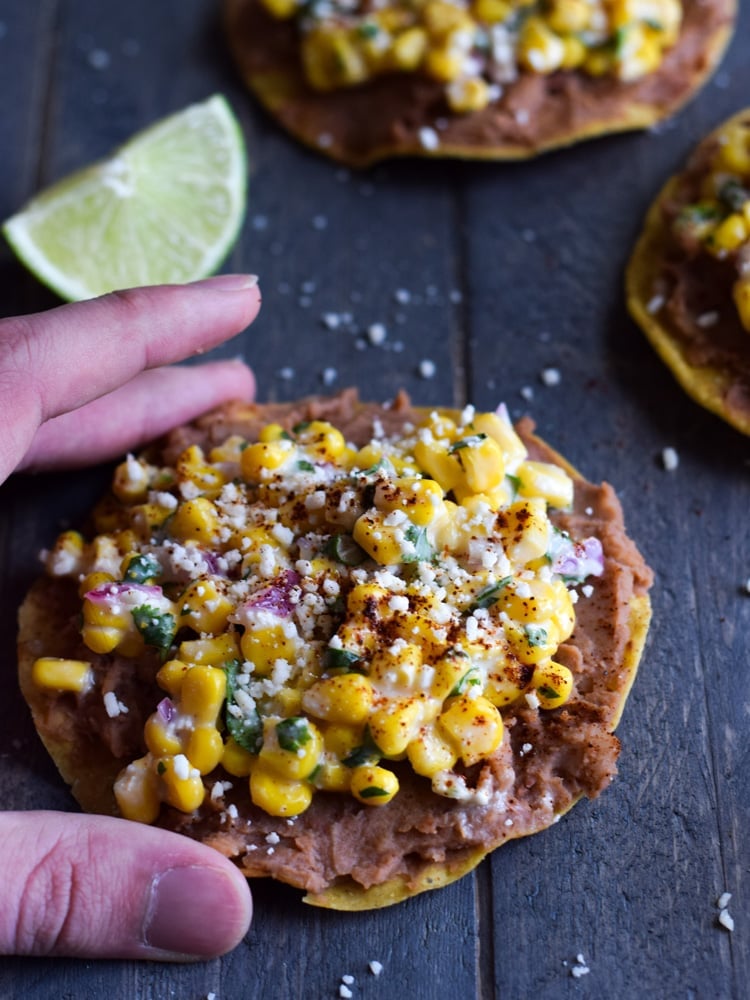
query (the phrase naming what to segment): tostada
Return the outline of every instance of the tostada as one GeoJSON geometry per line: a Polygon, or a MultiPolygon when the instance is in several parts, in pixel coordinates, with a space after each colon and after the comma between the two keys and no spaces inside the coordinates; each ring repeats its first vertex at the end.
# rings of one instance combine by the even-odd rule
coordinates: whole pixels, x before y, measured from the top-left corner
{"type": "Polygon", "coordinates": [[[20,611],[20,682],[41,737],[83,808],[160,825],[203,840],[234,860],[248,876],[270,876],[306,890],[306,902],[342,910],[381,907],[458,879],[504,842],[553,825],[582,795],[596,797],[615,775],[619,744],[613,733],[633,682],[649,624],[651,572],[625,532],[621,508],[610,486],[590,484],[534,434],[528,418],[513,428],[504,407],[490,412],[415,409],[403,394],[386,406],[363,403],[348,392],[289,404],[233,404],[177,430],[139,456],[128,456],[115,470],[111,492],[94,511],[89,536],[66,530],[45,557],[47,574],[34,585],[20,611]]]}
{"type": "Polygon", "coordinates": [[[674,112],[703,84],[718,62],[730,36],[737,11],[734,0],[388,0],[225,0],[225,25],[230,47],[243,79],[269,112],[296,138],[345,164],[361,167],[394,155],[448,156],[482,159],[519,159],[600,134],[650,126],[674,112]]]}
{"type": "Polygon", "coordinates": [[[746,434],[750,434],[750,109],[743,110],[721,125],[699,144],[685,168],[667,183],[651,207],[626,272],[626,290],[630,312],[689,396],[746,434]]]}

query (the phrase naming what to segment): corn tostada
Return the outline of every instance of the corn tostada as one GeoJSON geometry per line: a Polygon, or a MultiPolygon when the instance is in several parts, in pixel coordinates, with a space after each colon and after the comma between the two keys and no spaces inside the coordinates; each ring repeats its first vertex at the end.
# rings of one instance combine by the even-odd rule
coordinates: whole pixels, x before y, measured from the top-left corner
{"type": "Polygon", "coordinates": [[[626,272],[626,290],[630,312],[689,396],[746,434],[750,434],[750,108],[730,118],[700,143],[683,171],[668,181],[651,207],[626,272]]]}
{"type": "Polygon", "coordinates": [[[309,904],[349,910],[382,907],[458,879],[502,843],[549,827],[580,798],[602,792],[615,773],[620,743],[613,734],[636,673],[650,619],[650,570],[625,532],[621,508],[610,486],[590,484],[535,435],[527,418],[514,429],[503,406],[492,412],[416,409],[403,394],[387,406],[362,403],[350,392],[290,404],[233,404],[177,430],[138,457],[130,455],[115,470],[111,492],[94,510],[91,537],[67,530],[45,555],[47,574],[33,586],[20,611],[20,681],[39,733],[82,808],[157,824],[201,839],[234,860],[248,876],[270,876],[305,890],[309,904]]]}
{"type": "Polygon", "coordinates": [[[704,83],[719,61],[733,29],[736,0],[488,0],[225,0],[225,25],[230,47],[243,79],[269,112],[296,138],[343,163],[359,167],[396,155],[446,156],[485,159],[519,159],[600,134],[650,126],[674,112],[704,83]]]}

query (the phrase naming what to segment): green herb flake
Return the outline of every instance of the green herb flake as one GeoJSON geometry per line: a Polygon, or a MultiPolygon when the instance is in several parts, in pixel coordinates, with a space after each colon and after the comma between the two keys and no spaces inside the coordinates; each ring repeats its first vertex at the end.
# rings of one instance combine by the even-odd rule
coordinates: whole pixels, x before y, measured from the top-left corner
{"type": "Polygon", "coordinates": [[[742,212],[746,203],[750,200],[750,192],[737,180],[733,178],[726,181],[722,186],[718,194],[719,199],[726,207],[730,212],[742,212]]]}
{"type": "Polygon", "coordinates": [[[449,449],[449,453],[453,454],[465,448],[478,446],[488,436],[484,433],[479,433],[462,439],[455,442],[449,449]]]}
{"type": "Polygon", "coordinates": [[[298,435],[304,432],[310,425],[310,421],[301,421],[294,425],[292,429],[293,434],[298,435]]]}
{"type": "Polygon", "coordinates": [[[550,687],[545,685],[544,685],[537,688],[538,694],[545,698],[549,700],[556,700],[560,698],[560,694],[550,687]]]}
{"type": "Polygon", "coordinates": [[[145,584],[155,581],[161,574],[161,565],[153,556],[140,554],[133,557],[128,564],[127,568],[122,581],[140,584],[145,584]]]}
{"type": "Polygon", "coordinates": [[[510,474],[506,474],[505,479],[509,482],[511,489],[511,501],[514,501],[518,496],[521,486],[521,480],[519,476],[510,474]]]}
{"type": "Polygon", "coordinates": [[[357,34],[362,38],[367,39],[371,39],[375,37],[379,34],[380,30],[379,26],[375,23],[371,22],[364,22],[357,28],[357,34]]]}
{"type": "Polygon", "coordinates": [[[385,797],[389,794],[385,789],[372,785],[374,786],[369,786],[359,791],[359,796],[364,799],[380,797],[385,797]]]}
{"type": "Polygon", "coordinates": [[[352,671],[355,664],[361,660],[360,654],[354,651],[348,650],[341,648],[328,647],[326,654],[326,666],[331,669],[342,669],[352,671]]]}
{"type": "Polygon", "coordinates": [[[147,645],[155,647],[165,657],[174,639],[177,630],[175,616],[168,612],[161,613],[154,607],[145,604],[132,609],[132,615],[135,626],[147,645]]]}
{"type": "Polygon", "coordinates": [[[405,540],[414,546],[414,552],[407,554],[402,554],[402,563],[412,563],[430,561],[434,559],[436,554],[427,536],[427,531],[426,527],[419,527],[411,524],[405,533],[405,540]]]}
{"type": "Polygon", "coordinates": [[[465,694],[468,689],[473,686],[480,686],[481,688],[482,683],[478,668],[472,666],[461,678],[450,692],[449,697],[456,697],[465,694]]]}
{"type": "Polygon", "coordinates": [[[297,463],[297,467],[299,471],[310,472],[314,472],[315,468],[314,464],[306,460],[299,460],[297,463]]]}
{"type": "Polygon", "coordinates": [[[367,765],[373,765],[378,763],[382,757],[382,753],[374,742],[370,733],[369,728],[365,728],[363,739],[363,743],[359,746],[354,748],[350,752],[342,761],[345,766],[350,768],[354,768],[367,765]]]}
{"type": "Polygon", "coordinates": [[[312,739],[307,719],[303,717],[290,717],[279,722],[276,726],[276,733],[279,745],[284,750],[295,753],[306,745],[312,739]]]}
{"type": "Polygon", "coordinates": [[[233,660],[223,664],[227,677],[227,693],[225,719],[228,733],[240,747],[253,754],[257,754],[262,747],[263,739],[263,724],[257,709],[249,713],[243,708],[243,715],[237,716],[229,709],[237,705],[236,692],[238,686],[237,679],[240,664],[238,660],[233,660]]]}
{"type": "Polygon", "coordinates": [[[488,608],[497,601],[502,591],[513,579],[512,575],[503,578],[487,586],[478,592],[468,610],[472,612],[478,609],[484,609],[488,608]]]}
{"type": "Polygon", "coordinates": [[[157,764],[157,772],[160,776],[164,774],[167,769],[165,763],[160,759],[157,764]]]}
{"type": "Polygon", "coordinates": [[[541,626],[528,624],[523,628],[530,646],[536,647],[545,645],[548,641],[548,634],[546,629],[541,626]]]}

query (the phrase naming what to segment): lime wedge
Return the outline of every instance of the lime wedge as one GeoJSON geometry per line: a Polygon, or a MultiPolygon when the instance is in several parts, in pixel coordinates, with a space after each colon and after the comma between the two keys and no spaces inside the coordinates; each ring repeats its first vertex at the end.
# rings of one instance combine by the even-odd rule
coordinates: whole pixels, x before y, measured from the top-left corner
{"type": "Polygon", "coordinates": [[[183,283],[213,274],[232,248],[244,219],[247,182],[247,160],[241,128],[224,97],[217,95],[163,119],[136,135],[106,160],[75,172],[38,195],[3,225],[3,232],[17,256],[44,283],[67,300],[92,298],[114,289],[162,283],[183,283]]]}

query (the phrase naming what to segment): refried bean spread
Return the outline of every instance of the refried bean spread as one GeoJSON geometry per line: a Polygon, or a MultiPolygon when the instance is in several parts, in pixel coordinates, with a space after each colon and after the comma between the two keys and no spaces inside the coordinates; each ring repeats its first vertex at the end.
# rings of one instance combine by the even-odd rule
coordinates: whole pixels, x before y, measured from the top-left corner
{"type": "Polygon", "coordinates": [[[402,394],[387,407],[360,403],[353,391],[334,398],[265,406],[235,404],[172,433],[165,442],[117,466],[111,494],[95,510],[93,538],[66,531],[46,557],[48,576],[35,586],[21,610],[21,682],[39,732],[84,807],[161,825],[200,839],[234,859],[249,876],[271,876],[308,891],[308,901],[349,909],[385,904],[461,876],[501,843],[548,827],[582,795],[596,797],[615,775],[619,744],[613,733],[632,683],[648,625],[650,571],[624,529],[621,508],[610,486],[587,483],[534,434],[531,420],[513,427],[502,405],[495,412],[419,410],[402,394]]]}

